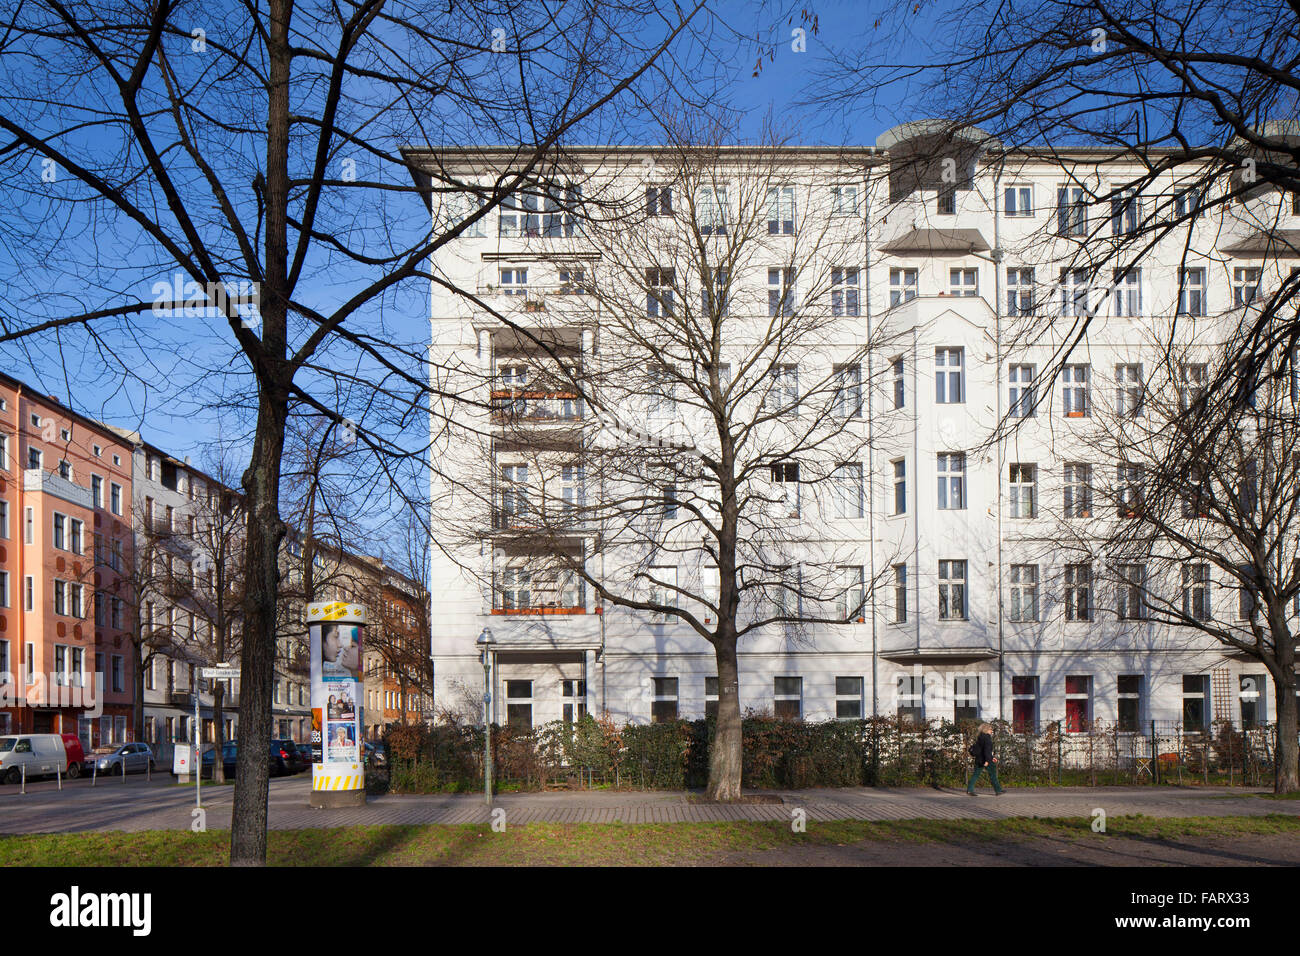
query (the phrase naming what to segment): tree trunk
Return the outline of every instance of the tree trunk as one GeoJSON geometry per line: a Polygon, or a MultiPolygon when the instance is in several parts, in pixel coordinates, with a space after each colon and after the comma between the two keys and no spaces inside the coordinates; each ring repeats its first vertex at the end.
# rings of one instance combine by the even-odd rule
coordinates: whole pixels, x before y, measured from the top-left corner
{"type": "Polygon", "coordinates": [[[706,794],[707,799],[722,801],[736,801],[741,795],[742,765],[742,729],[738,689],[738,671],[735,634],[720,634],[714,639],[718,678],[718,694],[716,726],[709,757],[709,778],[706,794]]]}
{"type": "Polygon", "coordinates": [[[224,783],[224,767],[222,756],[224,740],[223,725],[223,706],[225,681],[213,681],[214,755],[213,783],[224,783]]]}
{"type": "Polygon", "coordinates": [[[1291,793],[1300,791],[1300,777],[1297,764],[1300,753],[1297,737],[1298,731],[1296,689],[1293,677],[1292,682],[1275,681],[1277,718],[1277,735],[1275,775],[1275,793],[1291,793]]]}
{"type": "Polygon", "coordinates": [[[144,741],[144,707],[143,692],[144,688],[143,661],[143,654],[141,641],[135,639],[132,643],[133,693],[133,736],[135,741],[139,742],[144,741]]]}

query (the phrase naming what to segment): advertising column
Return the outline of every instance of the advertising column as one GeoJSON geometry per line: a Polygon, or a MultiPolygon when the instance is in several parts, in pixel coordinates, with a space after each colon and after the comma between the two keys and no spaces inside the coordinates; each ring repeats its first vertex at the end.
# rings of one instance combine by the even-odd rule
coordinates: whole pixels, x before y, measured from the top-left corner
{"type": "Polygon", "coordinates": [[[356,806],[365,804],[364,762],[362,754],[363,700],[362,642],[367,613],[363,606],[344,602],[309,603],[307,612],[310,647],[312,730],[312,785],[310,805],[316,808],[356,806]]]}

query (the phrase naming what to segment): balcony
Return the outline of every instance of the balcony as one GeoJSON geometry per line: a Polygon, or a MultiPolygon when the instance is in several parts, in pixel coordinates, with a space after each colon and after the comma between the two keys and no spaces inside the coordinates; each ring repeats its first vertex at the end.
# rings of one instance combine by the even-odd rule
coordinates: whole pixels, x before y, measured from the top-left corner
{"type": "Polygon", "coordinates": [[[55,472],[46,472],[40,469],[23,470],[23,491],[47,494],[72,504],[88,509],[93,508],[93,501],[90,489],[82,487],[60,476],[55,472]]]}
{"type": "Polygon", "coordinates": [[[170,706],[185,710],[193,710],[194,706],[194,695],[191,693],[172,692],[167,695],[167,701],[170,706]]]}
{"type": "Polygon", "coordinates": [[[494,424],[513,424],[542,425],[556,423],[580,423],[584,418],[584,402],[575,392],[520,389],[494,389],[491,394],[491,419],[494,424]]]}

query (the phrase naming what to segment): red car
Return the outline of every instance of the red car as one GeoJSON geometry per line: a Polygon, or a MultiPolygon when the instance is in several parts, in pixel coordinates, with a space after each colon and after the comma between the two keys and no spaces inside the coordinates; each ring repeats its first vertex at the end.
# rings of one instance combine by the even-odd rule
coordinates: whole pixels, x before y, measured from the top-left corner
{"type": "Polygon", "coordinates": [[[76,734],[65,733],[61,734],[67,757],[67,774],[70,779],[76,779],[84,769],[85,761],[84,751],[80,740],[76,734]]]}

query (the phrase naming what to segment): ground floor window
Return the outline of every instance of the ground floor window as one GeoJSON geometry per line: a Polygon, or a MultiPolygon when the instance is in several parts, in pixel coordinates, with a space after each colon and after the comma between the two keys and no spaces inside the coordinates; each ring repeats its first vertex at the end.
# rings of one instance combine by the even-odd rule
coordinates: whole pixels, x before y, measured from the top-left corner
{"type": "Polygon", "coordinates": [[[1014,733],[1033,733],[1037,732],[1038,710],[1038,678],[1034,676],[1018,676],[1011,679],[1012,701],[1012,728],[1014,733]]]}
{"type": "Polygon", "coordinates": [[[897,715],[901,720],[919,723],[924,719],[923,706],[923,679],[920,675],[914,676],[903,675],[898,678],[898,692],[897,715]]]}
{"type": "Polygon", "coordinates": [[[678,715],[678,692],[679,680],[675,677],[654,677],[652,681],[652,689],[651,716],[652,722],[658,723],[676,720],[678,715]]]}
{"type": "Polygon", "coordinates": [[[978,676],[959,676],[954,679],[954,722],[978,719],[978,676]]]}
{"type": "Polygon", "coordinates": [[[586,715],[586,695],[585,680],[561,680],[562,714],[565,723],[572,723],[575,719],[580,720],[586,715]]]}
{"type": "Polygon", "coordinates": [[[1117,679],[1117,719],[1118,729],[1122,732],[1135,732],[1139,730],[1143,677],[1139,675],[1120,675],[1117,679]]]}
{"type": "Polygon", "coordinates": [[[1263,692],[1265,687],[1265,675],[1240,675],[1240,694],[1241,724],[1244,729],[1252,729],[1266,724],[1266,698],[1263,692]]]}
{"type": "Polygon", "coordinates": [[[836,719],[860,719],[863,715],[863,677],[835,677],[836,701],[836,719]]]}
{"type": "Polygon", "coordinates": [[[1086,675],[1066,676],[1065,682],[1066,696],[1066,731],[1072,733],[1086,732],[1091,718],[1091,676],[1086,675]]]}
{"type": "Polygon", "coordinates": [[[797,720],[802,717],[802,677],[783,676],[774,678],[774,715],[779,719],[797,720]]]}
{"type": "Polygon", "coordinates": [[[716,719],[718,710],[718,677],[705,677],[705,715],[706,719],[716,719]]]}
{"type": "Polygon", "coordinates": [[[1209,675],[1184,675],[1182,679],[1183,715],[1184,731],[1200,731],[1208,728],[1209,716],[1209,703],[1208,699],[1209,683],[1209,675]]]}
{"type": "Polygon", "coordinates": [[[506,710],[507,726],[515,730],[529,730],[533,727],[532,706],[532,680],[507,680],[506,685],[506,710]]]}

